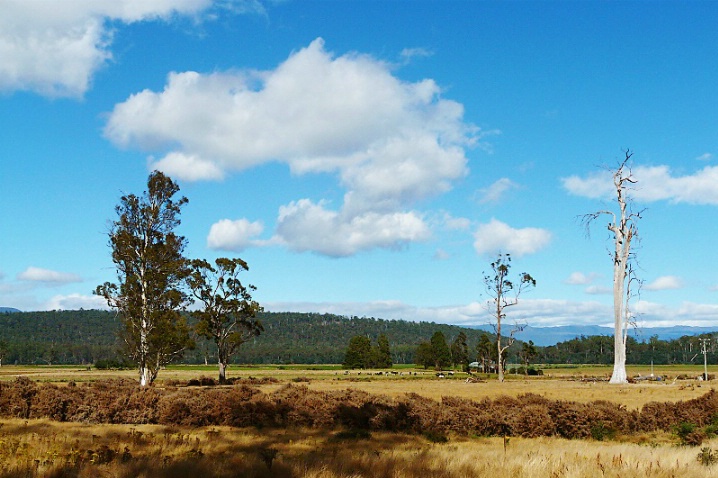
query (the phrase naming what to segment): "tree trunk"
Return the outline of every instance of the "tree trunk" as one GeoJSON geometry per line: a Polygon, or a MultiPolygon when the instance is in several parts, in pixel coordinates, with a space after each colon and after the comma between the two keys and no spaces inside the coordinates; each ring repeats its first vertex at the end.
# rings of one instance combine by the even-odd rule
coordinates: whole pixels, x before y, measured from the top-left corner
{"type": "Polygon", "coordinates": [[[218,365],[219,373],[219,383],[222,384],[226,383],[226,372],[227,364],[222,362],[223,361],[219,361],[218,365]]]}
{"type": "Polygon", "coordinates": [[[139,373],[139,378],[140,386],[143,387],[149,386],[152,382],[152,375],[149,368],[146,363],[140,364],[139,373]]]}
{"type": "Polygon", "coordinates": [[[629,313],[628,308],[628,299],[630,299],[630,281],[629,285],[628,298],[626,294],[627,271],[632,234],[631,230],[626,231],[625,222],[625,203],[619,193],[619,202],[622,213],[621,227],[609,227],[615,235],[614,275],[613,279],[614,297],[614,369],[609,383],[616,384],[627,383],[626,360],[626,332],[628,328],[629,313]]]}
{"type": "Polygon", "coordinates": [[[501,359],[502,351],[501,341],[500,328],[500,323],[497,329],[497,346],[498,356],[497,365],[498,381],[503,383],[504,379],[504,369],[503,364],[501,359]]]}

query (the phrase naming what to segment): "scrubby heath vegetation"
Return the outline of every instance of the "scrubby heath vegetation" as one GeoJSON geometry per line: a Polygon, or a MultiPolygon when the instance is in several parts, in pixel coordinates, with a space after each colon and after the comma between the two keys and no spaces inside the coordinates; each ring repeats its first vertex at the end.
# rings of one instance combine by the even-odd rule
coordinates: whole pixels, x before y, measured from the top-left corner
{"type": "MultiPolygon", "coordinates": [[[[111,380],[59,386],[20,378],[0,385],[0,477],[188,477],[192,476],[299,477],[465,477],[500,473],[515,477],[560,476],[602,477],[607,476],[689,477],[716,476],[718,456],[718,393],[711,390],[693,399],[674,402],[647,402],[639,410],[602,400],[584,402],[551,399],[532,393],[473,400],[448,396],[437,400],[413,393],[394,397],[368,393],[357,388],[332,391],[313,390],[303,383],[274,383],[277,379],[240,379],[232,385],[210,386],[214,379],[167,383],[153,387],[139,388],[135,380],[111,380]],[[262,392],[265,382],[276,387],[273,392],[262,392]]],[[[435,390],[453,382],[433,380],[435,390]]],[[[492,384],[461,384],[476,391],[476,386],[496,386],[492,384]]],[[[679,388],[666,385],[651,385],[655,388],[679,388]]]]}
{"type": "MultiPolygon", "coordinates": [[[[414,363],[418,346],[423,342],[428,342],[436,332],[441,332],[451,345],[463,331],[466,337],[471,361],[478,359],[477,347],[485,331],[443,324],[359,317],[347,317],[329,314],[261,312],[256,316],[265,329],[262,334],[243,343],[232,360],[232,364],[341,364],[351,340],[356,335],[371,337],[374,343],[384,333],[389,341],[392,361],[395,365],[414,363]]],[[[0,313],[0,355],[3,364],[94,364],[100,361],[124,362],[117,339],[120,324],[113,312],[96,310],[0,313]]],[[[533,364],[613,364],[613,338],[606,336],[577,337],[548,347],[537,346],[533,364]]],[[[698,337],[688,336],[673,340],[662,340],[652,337],[640,342],[629,336],[627,340],[627,364],[686,364],[699,361],[703,357],[694,358],[699,346],[698,337]]],[[[186,351],[177,363],[196,364],[208,363],[215,364],[217,359],[213,343],[197,336],[195,349],[186,351]]],[[[509,364],[523,363],[520,356],[523,343],[518,333],[516,343],[508,350],[507,359],[509,364]]],[[[718,363],[718,340],[711,340],[708,351],[708,363],[718,363]]],[[[488,333],[491,343],[494,336],[488,333]]],[[[716,337],[712,334],[699,337],[716,337]]]]}
{"type": "Polygon", "coordinates": [[[278,380],[236,380],[232,386],[215,387],[213,380],[169,384],[164,387],[139,387],[131,380],[110,380],[67,385],[39,384],[23,376],[11,382],[0,382],[0,416],[8,418],[47,418],[62,422],[122,424],[154,424],[188,426],[215,426],[277,428],[306,427],[362,433],[385,431],[423,435],[445,439],[451,436],[518,436],[523,437],[556,436],[572,439],[603,439],[640,434],[672,431],[681,426],[691,426],[691,444],[697,444],[718,431],[718,393],[711,389],[697,398],[675,402],[648,402],[639,409],[630,409],[621,404],[602,400],[584,402],[552,399],[533,393],[474,400],[446,395],[437,400],[413,393],[392,397],[351,387],[332,391],[311,389],[307,385],[287,383],[266,394],[255,385],[278,380]]]}

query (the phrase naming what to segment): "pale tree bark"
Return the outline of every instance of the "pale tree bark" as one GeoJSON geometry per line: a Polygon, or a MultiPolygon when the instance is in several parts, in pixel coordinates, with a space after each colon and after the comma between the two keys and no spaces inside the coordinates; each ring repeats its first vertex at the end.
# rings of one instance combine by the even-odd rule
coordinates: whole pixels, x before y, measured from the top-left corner
{"type": "Polygon", "coordinates": [[[519,275],[517,284],[508,279],[511,265],[511,258],[509,254],[499,254],[497,259],[491,265],[493,276],[484,274],[484,280],[485,288],[491,299],[488,303],[490,312],[494,320],[494,328],[496,335],[497,365],[498,381],[503,383],[505,374],[502,357],[504,352],[515,342],[514,334],[522,330],[521,326],[513,326],[506,343],[502,343],[502,322],[506,315],[505,309],[517,304],[520,294],[528,287],[535,287],[536,282],[530,274],[524,272],[519,275]]]}
{"type": "Polygon", "coordinates": [[[636,213],[632,212],[630,208],[632,201],[628,194],[630,187],[637,182],[632,174],[629,163],[632,156],[631,151],[626,151],[625,158],[617,168],[612,173],[619,213],[608,211],[599,211],[582,217],[587,229],[594,220],[603,215],[607,215],[612,218],[606,227],[612,233],[614,242],[613,261],[613,302],[614,324],[614,366],[610,383],[615,384],[627,383],[626,360],[626,344],[628,328],[632,319],[632,314],[629,306],[633,293],[631,289],[631,283],[637,282],[631,262],[634,257],[630,249],[638,235],[636,221],[641,218],[640,212],[636,213]]]}

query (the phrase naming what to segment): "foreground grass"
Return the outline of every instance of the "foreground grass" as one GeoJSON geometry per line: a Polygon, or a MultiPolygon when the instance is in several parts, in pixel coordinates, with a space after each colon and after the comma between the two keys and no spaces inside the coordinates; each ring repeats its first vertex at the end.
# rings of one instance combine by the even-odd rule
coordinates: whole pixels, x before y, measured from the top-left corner
{"type": "MultiPolygon", "coordinates": [[[[451,439],[448,443],[434,443],[423,437],[377,432],[368,437],[307,429],[266,430],[222,428],[193,428],[150,426],[61,424],[44,420],[13,420],[0,420],[0,474],[3,478],[26,477],[176,477],[236,477],[349,478],[370,477],[403,478],[489,476],[540,477],[718,477],[718,465],[702,464],[697,458],[701,451],[696,448],[675,446],[670,435],[652,435],[631,438],[636,442],[606,442],[549,438],[527,439],[513,438],[506,443],[500,438],[451,439]]],[[[718,441],[705,442],[704,447],[718,447],[718,441]]]]}

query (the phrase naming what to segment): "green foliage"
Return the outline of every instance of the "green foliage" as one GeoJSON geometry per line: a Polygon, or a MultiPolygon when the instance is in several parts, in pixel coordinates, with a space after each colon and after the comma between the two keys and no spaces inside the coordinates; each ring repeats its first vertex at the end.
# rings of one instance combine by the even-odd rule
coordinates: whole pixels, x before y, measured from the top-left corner
{"type": "Polygon", "coordinates": [[[416,350],[414,361],[415,364],[422,366],[426,369],[426,368],[433,367],[435,363],[434,355],[431,343],[424,341],[419,344],[416,350]]]}
{"type": "Polygon", "coordinates": [[[446,341],[444,334],[440,331],[436,331],[432,336],[430,341],[435,368],[441,370],[451,365],[451,353],[446,341]]]}
{"type": "MultiPolygon", "coordinates": [[[[486,358],[487,371],[496,358],[496,346],[493,336],[485,331],[435,323],[339,316],[330,314],[275,312],[258,312],[257,318],[265,329],[262,335],[248,339],[230,360],[230,364],[342,364],[349,340],[355,335],[364,335],[373,338],[385,333],[391,345],[391,355],[394,367],[415,363],[418,344],[426,341],[439,329],[448,337],[456,337],[462,330],[467,336],[472,358],[482,364],[482,357],[486,358]]],[[[114,312],[97,310],[0,313],[0,340],[7,340],[7,353],[2,364],[47,364],[44,359],[53,347],[56,357],[52,364],[92,364],[101,359],[122,360],[118,333],[122,325],[114,312]]],[[[612,338],[604,336],[582,337],[547,347],[535,346],[538,353],[534,363],[558,365],[565,368],[587,363],[608,363],[612,358],[612,338]]],[[[688,336],[669,341],[657,340],[638,342],[629,336],[628,363],[650,365],[652,356],[657,365],[663,363],[690,363],[697,346],[697,337],[688,336]],[[689,353],[692,342],[693,354],[689,353]]],[[[206,362],[218,363],[214,341],[196,336],[197,348],[186,352],[179,362],[197,364],[206,362]]],[[[522,343],[518,341],[506,352],[509,362],[517,364],[522,343]]],[[[708,353],[709,364],[718,362],[718,340],[711,341],[708,353]]],[[[196,320],[186,314],[187,325],[194,327],[196,320]]],[[[433,361],[426,366],[434,368],[433,361]]],[[[716,337],[706,334],[700,337],[716,337]]]]}
{"type": "Polygon", "coordinates": [[[369,367],[371,362],[371,354],[372,352],[370,339],[365,336],[355,336],[350,341],[348,346],[342,368],[353,369],[359,368],[364,369],[369,367]]]}
{"type": "Polygon", "coordinates": [[[714,451],[709,447],[703,447],[699,453],[697,457],[698,462],[702,465],[706,466],[710,466],[718,462],[718,453],[714,451]]]}
{"type": "Polygon", "coordinates": [[[467,341],[468,339],[464,331],[460,331],[452,343],[451,350],[451,360],[454,367],[457,367],[464,371],[468,371],[470,362],[469,349],[467,341]]]}
{"type": "Polygon", "coordinates": [[[591,436],[594,440],[601,441],[607,439],[611,440],[615,438],[616,434],[616,430],[611,426],[606,424],[602,421],[600,421],[591,427],[591,436]]]}
{"type": "Polygon", "coordinates": [[[525,370],[528,375],[529,366],[531,362],[535,359],[538,353],[534,344],[530,339],[529,342],[524,342],[519,353],[519,357],[525,365],[525,370]]]}
{"type": "Polygon", "coordinates": [[[147,189],[141,197],[131,194],[122,197],[116,211],[118,218],[113,222],[109,236],[113,262],[117,272],[117,283],[107,282],[97,287],[95,293],[105,298],[109,306],[116,310],[123,325],[121,335],[125,352],[139,367],[141,385],[149,385],[154,381],[160,368],[183,354],[184,350],[193,346],[188,327],[179,311],[186,305],[187,299],[182,287],[188,273],[187,262],[183,255],[186,239],[173,232],[180,223],[179,215],[182,207],[189,201],[183,197],[176,201],[172,198],[179,190],[177,184],[161,172],[155,171],[148,178],[147,189]]]}
{"type": "Polygon", "coordinates": [[[674,432],[678,437],[682,445],[691,446],[699,446],[705,438],[705,434],[702,430],[698,429],[697,425],[691,422],[683,421],[674,427],[674,432]]]}
{"type": "Polygon", "coordinates": [[[263,330],[262,323],[255,317],[262,310],[258,303],[252,299],[251,292],[257,289],[252,285],[244,286],[239,279],[240,272],[249,270],[246,262],[240,259],[217,258],[214,266],[204,260],[193,260],[190,264],[191,272],[187,280],[193,295],[203,307],[190,313],[196,321],[195,330],[201,336],[214,342],[216,347],[219,365],[219,380],[223,383],[226,379],[226,368],[230,359],[247,340],[260,334],[263,330]]]}
{"type": "Polygon", "coordinates": [[[389,342],[386,334],[380,334],[378,338],[376,347],[372,349],[373,361],[372,366],[376,368],[391,368],[393,364],[389,342]]]}

